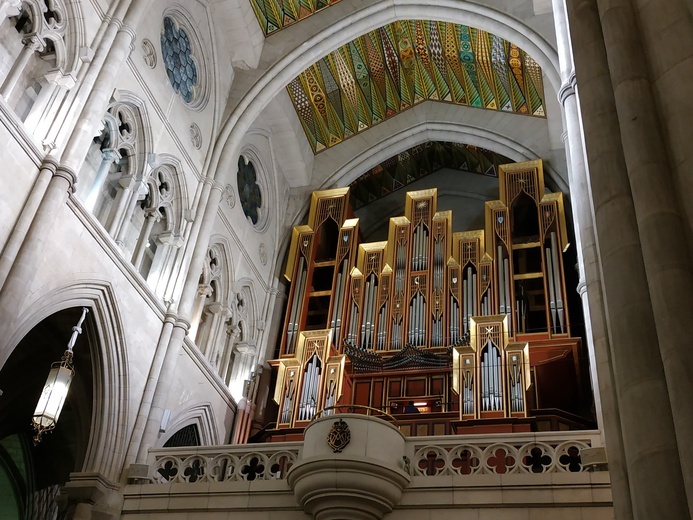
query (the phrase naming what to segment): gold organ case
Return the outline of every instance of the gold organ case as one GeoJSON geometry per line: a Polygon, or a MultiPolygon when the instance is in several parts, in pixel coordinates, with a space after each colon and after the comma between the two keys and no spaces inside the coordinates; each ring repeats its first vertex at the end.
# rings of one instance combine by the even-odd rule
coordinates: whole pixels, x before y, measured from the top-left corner
{"type": "Polygon", "coordinates": [[[316,413],[333,413],[337,406],[352,407],[353,412],[380,410],[395,418],[406,435],[433,435],[470,432],[501,432],[583,428],[591,426],[591,419],[580,414],[590,396],[584,376],[580,339],[571,335],[563,253],[569,248],[562,193],[546,193],[541,160],[500,166],[499,173],[499,199],[485,203],[485,230],[452,232],[452,211],[437,211],[437,189],[407,192],[404,215],[390,219],[387,242],[359,243],[359,221],[350,214],[348,188],[313,192],[308,223],[293,230],[285,275],[291,285],[278,355],[271,363],[278,370],[274,400],[278,406],[276,428],[269,434],[272,440],[295,439],[316,413]]]}

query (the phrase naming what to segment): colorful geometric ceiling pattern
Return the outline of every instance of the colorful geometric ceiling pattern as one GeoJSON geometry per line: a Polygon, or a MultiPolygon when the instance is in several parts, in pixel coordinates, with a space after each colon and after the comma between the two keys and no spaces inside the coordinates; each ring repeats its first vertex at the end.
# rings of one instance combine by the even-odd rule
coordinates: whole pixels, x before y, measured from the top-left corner
{"type": "Polygon", "coordinates": [[[475,28],[445,22],[404,20],[392,23],[357,38],[318,61],[289,83],[287,88],[307,136],[315,153],[330,147],[412,106],[427,100],[436,100],[474,107],[545,117],[544,94],[541,68],[530,56],[513,44],[499,37],[475,28]]]}
{"type": "Polygon", "coordinates": [[[266,36],[276,31],[308,17],[316,12],[336,3],[341,0],[251,0],[251,4],[262,29],[266,36]]]}
{"type": "Polygon", "coordinates": [[[514,162],[503,155],[470,145],[447,142],[429,142],[416,146],[394,156],[368,171],[350,185],[351,202],[353,209],[357,210],[386,195],[439,170],[445,168],[497,177],[499,165],[514,162]]]}

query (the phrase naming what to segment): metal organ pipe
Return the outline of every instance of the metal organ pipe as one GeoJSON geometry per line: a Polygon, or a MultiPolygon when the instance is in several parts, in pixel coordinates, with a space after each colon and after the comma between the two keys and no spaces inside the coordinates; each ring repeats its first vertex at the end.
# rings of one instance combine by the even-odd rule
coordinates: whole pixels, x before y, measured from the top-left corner
{"type": "Polygon", "coordinates": [[[477,275],[473,273],[472,278],[472,316],[478,316],[478,310],[477,305],[478,307],[477,286],[477,275]]]}
{"type": "Polygon", "coordinates": [[[503,257],[503,251],[502,246],[498,245],[497,248],[497,257],[496,261],[498,273],[499,306],[499,314],[506,314],[506,307],[505,284],[504,278],[503,257]]]}
{"type": "Polygon", "coordinates": [[[489,393],[490,395],[489,388],[490,379],[489,368],[489,347],[488,347],[483,351],[481,363],[482,395],[482,410],[489,410],[489,393]]]}
{"type": "Polygon", "coordinates": [[[466,307],[465,311],[467,318],[468,327],[471,327],[471,317],[475,314],[473,314],[474,286],[474,277],[472,273],[472,267],[468,265],[467,270],[467,294],[466,307]]]}
{"type": "MultiPolygon", "coordinates": [[[[505,257],[503,262],[504,270],[505,295],[506,301],[506,313],[512,313],[510,297],[511,299],[510,285],[511,281],[509,265],[509,259],[505,257]]],[[[512,318],[509,322],[508,329],[509,334],[512,334],[512,318]]]]}
{"type": "Polygon", "coordinates": [[[294,296],[294,298],[289,325],[287,329],[288,333],[288,340],[287,351],[292,352],[295,350],[295,346],[296,338],[299,327],[300,312],[302,305],[307,274],[307,271],[305,267],[305,258],[301,257],[299,264],[299,274],[297,282],[297,290],[294,296]]]}
{"type": "Polygon", "coordinates": [[[551,244],[551,252],[553,268],[553,277],[556,296],[556,304],[561,333],[564,333],[564,310],[562,294],[562,290],[560,282],[560,273],[558,259],[558,249],[557,236],[556,232],[551,232],[550,236],[551,244]]]}
{"type": "Polygon", "coordinates": [[[549,291],[549,301],[552,321],[551,325],[551,329],[556,332],[557,316],[555,294],[552,261],[550,247],[545,247],[545,253],[547,269],[547,283],[549,291]]]}
{"type": "Polygon", "coordinates": [[[463,318],[464,332],[466,333],[468,329],[468,322],[467,313],[466,309],[468,304],[468,289],[469,291],[468,284],[466,278],[463,281],[463,299],[462,297],[463,305],[463,318]]]}

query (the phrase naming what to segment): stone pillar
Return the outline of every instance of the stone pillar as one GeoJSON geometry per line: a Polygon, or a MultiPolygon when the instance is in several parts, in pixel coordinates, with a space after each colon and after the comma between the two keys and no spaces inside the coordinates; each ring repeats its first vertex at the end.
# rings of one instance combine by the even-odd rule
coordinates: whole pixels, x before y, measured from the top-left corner
{"type": "Polygon", "coordinates": [[[110,220],[106,221],[108,232],[117,243],[118,234],[123,224],[125,214],[130,202],[130,201],[136,182],[134,175],[124,175],[118,181],[122,189],[117,194],[115,202],[115,211],[111,213],[110,220]]]}
{"type": "Polygon", "coordinates": [[[74,77],[69,74],[65,74],[60,70],[54,70],[44,76],[41,89],[27,117],[24,122],[25,127],[29,132],[38,133],[38,128],[45,115],[48,111],[49,106],[60,90],[64,89],[68,90],[74,87],[75,83],[74,77]]]}
{"type": "Polygon", "coordinates": [[[44,257],[46,243],[51,239],[51,230],[56,222],[56,217],[64,206],[75,180],[75,174],[71,175],[64,170],[57,169],[50,181],[41,202],[29,227],[18,254],[12,265],[0,294],[0,366],[3,366],[10,354],[8,342],[12,328],[16,323],[19,313],[26,296],[28,287],[35,273],[38,260],[44,257]]]}
{"type": "Polygon", "coordinates": [[[598,403],[599,423],[606,441],[616,517],[623,520],[632,518],[631,500],[622,439],[622,433],[618,402],[614,384],[614,378],[601,283],[599,261],[597,251],[587,175],[577,101],[573,81],[569,80],[559,94],[564,111],[568,139],[569,157],[569,177],[573,215],[576,226],[576,246],[580,268],[578,291],[582,301],[589,355],[590,371],[595,392],[595,399],[598,403]]]}
{"type": "Polygon", "coordinates": [[[226,334],[228,338],[225,345],[224,354],[221,363],[221,369],[219,373],[220,377],[223,379],[227,386],[229,385],[232,373],[232,368],[231,363],[235,345],[241,333],[240,329],[235,325],[229,325],[227,328],[226,334]]]}
{"type": "Polygon", "coordinates": [[[618,403],[614,383],[613,369],[601,286],[601,277],[594,232],[594,224],[589,197],[588,177],[578,102],[576,94],[576,81],[565,0],[553,0],[554,23],[556,28],[558,52],[563,83],[558,95],[563,111],[571,206],[575,226],[576,252],[580,268],[578,290],[582,302],[590,370],[598,424],[608,447],[609,467],[613,493],[616,498],[614,504],[616,517],[620,519],[632,518],[630,492],[626,470],[618,403]]]}
{"type": "Polygon", "coordinates": [[[22,40],[24,46],[0,88],[0,95],[8,100],[13,90],[24,71],[30,59],[36,51],[44,50],[45,45],[42,39],[38,35],[34,34],[26,37],[22,40]]]}
{"type": "Polygon", "coordinates": [[[223,186],[215,183],[212,189],[213,180],[205,183],[209,194],[206,198],[205,193],[201,194],[201,200],[206,200],[204,214],[197,221],[191,232],[191,236],[196,238],[190,264],[186,274],[186,280],[180,300],[179,314],[179,321],[175,324],[158,381],[152,404],[150,415],[143,438],[138,455],[138,461],[146,462],[147,450],[155,443],[168,396],[179,353],[191,324],[187,320],[192,313],[198,292],[200,274],[205,260],[211,234],[222,192],[223,186]]]}
{"type": "Polygon", "coordinates": [[[138,460],[137,456],[141,446],[159,376],[176,319],[174,309],[169,309],[166,315],[160,336],[156,346],[153,360],[151,365],[141,401],[140,400],[139,408],[125,460],[124,467],[127,471],[128,466],[138,460]]]}
{"type": "Polygon", "coordinates": [[[152,229],[155,223],[160,220],[161,217],[157,210],[152,209],[146,211],[145,222],[139,236],[132,258],[132,263],[135,269],[139,271],[145,250],[147,246],[152,229]]]}
{"type": "Polygon", "coordinates": [[[647,64],[648,78],[655,104],[651,107],[642,107],[643,111],[653,112],[656,107],[669,161],[668,172],[674,187],[673,194],[684,218],[689,248],[693,245],[693,208],[688,197],[693,191],[693,147],[689,146],[693,139],[693,130],[690,123],[693,118],[693,106],[690,102],[689,86],[693,78],[693,18],[690,0],[658,0],[648,1],[636,0],[632,6],[639,23],[630,30],[636,32],[645,58],[640,57],[641,71],[647,64]]]}
{"type": "Polygon", "coordinates": [[[2,255],[0,258],[0,291],[4,285],[5,281],[28,231],[33,219],[44,196],[49,183],[59,163],[55,157],[48,155],[44,160],[30,194],[14,227],[2,251],[2,255]]]}
{"type": "Polygon", "coordinates": [[[637,519],[647,519],[665,516],[669,518],[687,518],[689,514],[676,440],[671,407],[660,353],[656,347],[658,340],[640,239],[638,222],[623,152],[618,118],[604,40],[615,36],[601,33],[596,0],[569,0],[570,25],[589,168],[592,207],[602,275],[606,316],[611,348],[615,388],[617,394],[633,516],[637,519]]]}
{"type": "Polygon", "coordinates": [[[159,234],[157,238],[158,246],[152,264],[152,268],[147,278],[148,282],[157,295],[163,299],[165,295],[165,290],[168,279],[166,275],[170,276],[174,269],[176,255],[184,243],[184,238],[172,232],[164,232],[159,234]]]}
{"type": "MultiPolygon", "coordinates": [[[[689,399],[693,392],[693,352],[689,346],[690,296],[693,292],[693,261],[688,240],[693,228],[693,210],[689,211],[690,222],[685,219],[685,208],[691,191],[680,193],[681,189],[693,190],[693,152],[688,140],[693,134],[689,124],[693,111],[685,81],[693,79],[693,21],[681,0],[657,0],[646,2],[627,0],[610,1],[598,0],[599,8],[625,159],[632,194],[659,345],[672,410],[680,461],[693,459],[693,411],[689,399]],[[671,129],[668,136],[663,128],[671,129]]],[[[682,471],[689,504],[693,504],[693,471],[682,471]]]]}
{"type": "Polygon", "coordinates": [[[118,151],[112,148],[107,148],[102,151],[102,160],[92,185],[85,199],[84,205],[88,211],[93,212],[96,203],[101,192],[112,164],[121,157],[118,151]]]}

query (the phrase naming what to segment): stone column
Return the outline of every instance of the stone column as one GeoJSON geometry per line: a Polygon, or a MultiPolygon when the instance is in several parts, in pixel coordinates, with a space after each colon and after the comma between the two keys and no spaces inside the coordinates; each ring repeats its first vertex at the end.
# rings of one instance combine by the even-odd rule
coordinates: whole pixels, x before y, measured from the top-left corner
{"type": "Polygon", "coordinates": [[[84,205],[88,211],[93,212],[95,206],[98,199],[98,196],[101,192],[112,164],[121,157],[118,151],[112,148],[109,148],[102,150],[102,160],[92,185],[85,199],[84,205]]]}
{"type": "Polygon", "coordinates": [[[153,360],[151,365],[141,401],[140,400],[139,408],[125,460],[124,467],[127,471],[128,466],[138,460],[137,456],[140,448],[149,416],[154,395],[157,386],[159,374],[168,348],[168,344],[176,321],[175,309],[170,308],[166,315],[160,336],[156,346],[153,360]]]}
{"type": "Polygon", "coordinates": [[[213,351],[215,339],[215,333],[218,328],[219,322],[222,316],[223,312],[221,304],[214,302],[207,307],[207,312],[208,314],[205,329],[206,334],[196,343],[202,353],[213,365],[213,361],[210,356],[211,352],[213,351]]]}
{"type": "Polygon", "coordinates": [[[616,518],[625,520],[632,517],[631,499],[624,453],[617,395],[615,390],[613,368],[603,300],[598,253],[595,238],[589,190],[577,101],[573,82],[569,80],[559,94],[564,109],[569,151],[569,180],[571,192],[571,202],[575,224],[576,246],[580,270],[578,290],[583,307],[592,381],[595,392],[595,400],[598,404],[599,424],[606,442],[616,518]]]}
{"type": "Polygon", "coordinates": [[[213,320],[209,332],[209,337],[206,343],[206,350],[205,354],[212,365],[217,368],[218,373],[221,363],[216,361],[217,355],[225,341],[223,341],[225,338],[226,321],[231,314],[230,308],[218,303],[210,305],[210,310],[213,315],[213,320]]]}
{"type": "MultiPolygon", "coordinates": [[[[0,366],[3,366],[10,353],[8,341],[11,335],[12,328],[16,323],[19,313],[26,296],[29,285],[35,274],[38,260],[44,257],[46,243],[51,239],[51,230],[72,189],[76,176],[67,171],[58,168],[53,175],[24,238],[22,245],[9,272],[0,294],[0,366]]],[[[43,163],[47,167],[51,167],[50,163],[43,163]]]]}
{"type": "Polygon", "coordinates": [[[116,205],[115,212],[111,214],[111,220],[106,222],[109,234],[111,235],[116,242],[119,237],[119,232],[124,223],[124,217],[126,214],[126,208],[129,207],[131,198],[133,193],[133,189],[137,183],[135,177],[132,175],[124,175],[118,181],[122,189],[118,192],[115,203],[116,205]]]}
{"type": "Polygon", "coordinates": [[[693,129],[690,124],[693,119],[693,106],[690,101],[690,84],[693,78],[693,19],[690,0],[654,0],[650,1],[636,0],[631,4],[639,23],[630,30],[636,32],[644,55],[639,61],[643,70],[647,65],[648,79],[654,100],[654,107],[648,107],[649,111],[656,107],[669,161],[668,171],[674,188],[674,195],[685,221],[689,249],[693,244],[693,208],[688,197],[693,191],[693,148],[690,144],[693,140],[693,129]]]}
{"type": "Polygon", "coordinates": [[[1,290],[9,273],[45,193],[49,183],[58,165],[58,160],[49,154],[44,160],[29,197],[23,207],[20,215],[2,251],[2,255],[0,258],[0,290],[1,290]]]}
{"type": "Polygon", "coordinates": [[[132,257],[132,263],[135,269],[139,271],[140,267],[147,244],[154,225],[161,217],[156,209],[146,211],[145,222],[140,233],[136,247],[132,257]]]}
{"type": "Polygon", "coordinates": [[[592,205],[602,277],[607,324],[611,346],[615,388],[617,393],[633,515],[635,519],[667,518],[687,518],[689,514],[670,403],[660,354],[656,346],[658,341],[633,199],[621,141],[619,123],[604,42],[595,0],[569,0],[570,25],[588,160],[592,205]]]}
{"type": "Polygon", "coordinates": [[[30,59],[36,51],[44,50],[45,45],[42,39],[38,35],[34,34],[23,38],[22,42],[24,46],[0,88],[0,95],[8,100],[13,90],[24,71],[30,59]]]}
{"type": "Polygon", "coordinates": [[[596,247],[588,181],[588,177],[578,102],[576,94],[576,81],[565,0],[553,0],[553,11],[561,73],[563,84],[558,95],[563,111],[571,206],[575,226],[576,252],[580,268],[578,289],[581,299],[585,324],[585,331],[598,425],[608,448],[608,456],[616,518],[632,518],[631,500],[625,461],[617,396],[615,391],[613,370],[601,285],[599,261],[596,247]]]}
{"type": "MultiPolygon", "coordinates": [[[[693,392],[693,351],[690,347],[690,296],[693,292],[693,260],[690,253],[691,221],[685,226],[686,212],[679,201],[689,197],[691,191],[681,193],[680,189],[693,190],[693,153],[687,137],[691,137],[690,121],[693,111],[685,81],[693,79],[693,20],[680,0],[653,0],[644,5],[643,1],[625,0],[609,1],[599,0],[598,3],[628,176],[630,183],[659,345],[671,404],[680,461],[693,460],[693,409],[689,400],[693,392]],[[673,131],[668,135],[661,128],[669,128],[673,131]],[[689,164],[681,164],[687,157],[689,164]]],[[[689,504],[693,504],[693,471],[682,471],[689,504]]],[[[693,219],[693,209],[688,214],[693,219]]]]}
{"type": "Polygon", "coordinates": [[[158,235],[157,240],[158,246],[152,263],[152,267],[147,277],[148,282],[157,295],[163,298],[167,277],[164,275],[170,275],[173,271],[173,261],[171,257],[175,257],[178,251],[184,243],[184,239],[180,236],[172,232],[163,232],[158,235]]]}
{"type": "Polygon", "coordinates": [[[235,344],[240,336],[241,331],[236,325],[227,327],[227,334],[228,338],[226,342],[224,353],[221,363],[221,369],[219,373],[220,377],[224,380],[227,386],[229,385],[232,372],[231,362],[235,344]]]}
{"type": "Polygon", "coordinates": [[[182,347],[185,336],[190,327],[189,317],[192,313],[198,291],[200,273],[201,273],[222,192],[223,186],[208,180],[205,184],[209,194],[206,198],[205,193],[201,194],[201,200],[206,200],[204,214],[197,221],[191,232],[191,237],[195,237],[194,249],[192,253],[189,267],[186,273],[186,280],[180,300],[179,314],[179,320],[175,325],[169,341],[169,345],[159,378],[153,401],[149,418],[138,455],[138,461],[145,461],[148,449],[155,443],[168,396],[179,353],[182,347]]]}
{"type": "Polygon", "coordinates": [[[27,117],[24,122],[25,128],[30,132],[38,135],[39,126],[48,110],[51,100],[55,99],[62,88],[68,90],[74,87],[75,83],[74,77],[69,74],[65,74],[60,70],[54,70],[44,76],[41,89],[27,117]]]}

